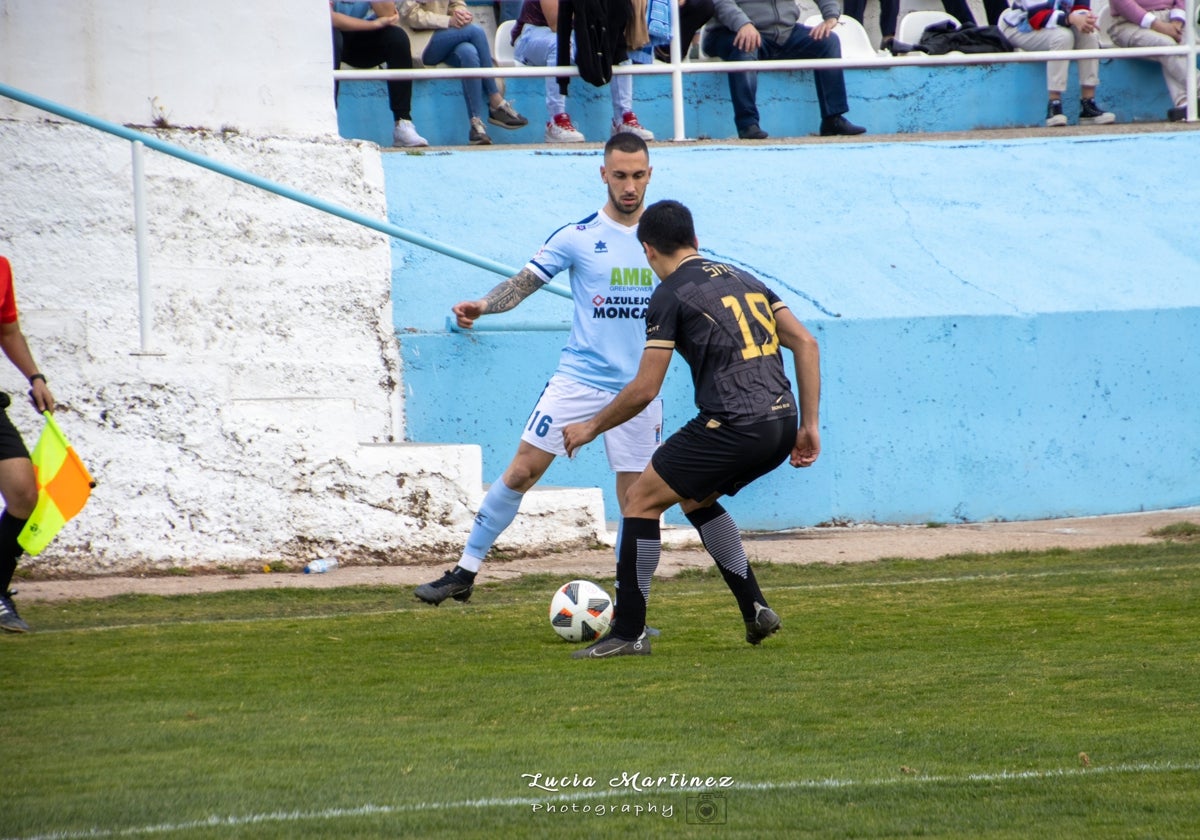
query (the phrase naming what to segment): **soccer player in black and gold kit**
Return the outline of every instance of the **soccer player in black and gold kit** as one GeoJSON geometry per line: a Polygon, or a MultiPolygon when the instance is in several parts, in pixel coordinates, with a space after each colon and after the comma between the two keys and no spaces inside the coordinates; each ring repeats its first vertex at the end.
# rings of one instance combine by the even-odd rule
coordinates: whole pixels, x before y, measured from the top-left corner
{"type": "Polygon", "coordinates": [[[565,426],[564,441],[568,454],[638,412],[659,393],[674,350],[679,352],[691,369],[699,414],[657,448],[650,465],[627,492],[618,543],[617,598],[611,635],[573,656],[584,658],[650,654],[650,645],[644,631],[650,583],[661,553],[659,522],[663,512],[677,503],[697,530],[737,600],[745,625],[747,642],[757,644],[780,628],[780,618],[767,604],[750,567],[737,525],[717,500],[739,490],[789,459],[793,467],[810,467],[821,453],[818,420],[820,389],[819,352],[816,340],[772,290],[746,271],[700,256],[690,210],[676,201],[660,201],[644,210],[637,233],[652,269],[663,281],[651,298],[647,313],[647,339],[636,378],[604,409],[588,421],[565,426]],[[799,403],[785,372],[780,347],[793,353],[799,403]]]}

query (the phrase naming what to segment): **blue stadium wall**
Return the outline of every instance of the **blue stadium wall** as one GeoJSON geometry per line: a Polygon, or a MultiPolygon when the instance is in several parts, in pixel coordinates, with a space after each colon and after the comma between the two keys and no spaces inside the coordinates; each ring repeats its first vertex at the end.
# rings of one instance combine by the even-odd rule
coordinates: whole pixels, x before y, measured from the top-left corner
{"type": "MultiPolygon", "coordinates": [[[[1200,245],[1193,221],[1200,217],[1200,135],[1190,130],[1134,135],[1107,135],[1102,129],[1083,137],[740,146],[654,144],[649,199],[678,198],[693,208],[703,252],[742,265],[773,285],[822,342],[824,383],[822,459],[808,471],[783,467],[729,503],[742,528],[777,529],[841,520],[914,523],[1025,519],[1123,512],[1200,504],[1200,245]]],[[[398,241],[393,245],[395,321],[402,357],[408,439],[481,444],[486,481],[496,478],[510,459],[526,417],[565,340],[569,301],[542,291],[513,312],[483,319],[489,329],[461,334],[447,329],[450,305],[482,294],[501,277],[398,241]]],[[[596,210],[603,201],[598,145],[446,150],[383,156],[391,222],[518,268],[554,229],[596,210]]],[[[557,461],[545,483],[603,487],[610,520],[618,511],[601,446],[593,444],[573,462],[557,461]]],[[[664,390],[668,433],[693,412],[688,370],[677,357],[664,390]]],[[[854,115],[878,130],[881,120],[872,108],[857,107],[854,115]]],[[[782,129],[784,108],[777,106],[764,125],[782,129]]],[[[993,76],[985,69],[969,76],[975,89],[993,76]]],[[[638,109],[658,131],[659,109],[638,109]]],[[[1156,73],[1145,84],[1147,99],[1162,86],[1156,73]]],[[[1005,93],[973,97],[993,103],[1017,98],[1005,93]]],[[[804,74],[789,74],[803,92],[812,86],[804,74]]],[[[718,95],[712,107],[726,116],[727,99],[718,95]]]]}

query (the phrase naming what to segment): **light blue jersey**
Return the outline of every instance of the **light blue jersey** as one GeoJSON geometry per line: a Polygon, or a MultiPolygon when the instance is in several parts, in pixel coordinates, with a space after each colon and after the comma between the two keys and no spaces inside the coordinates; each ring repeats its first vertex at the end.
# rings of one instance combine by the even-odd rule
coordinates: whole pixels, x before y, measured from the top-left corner
{"type": "Polygon", "coordinates": [[[636,236],[636,226],[625,228],[600,211],[575,224],[565,226],[554,232],[525,267],[547,282],[563,270],[568,270],[574,306],[573,322],[568,341],[562,352],[556,373],[599,389],[618,392],[635,377],[645,342],[645,310],[658,280],[647,264],[643,249],[636,236]]]}

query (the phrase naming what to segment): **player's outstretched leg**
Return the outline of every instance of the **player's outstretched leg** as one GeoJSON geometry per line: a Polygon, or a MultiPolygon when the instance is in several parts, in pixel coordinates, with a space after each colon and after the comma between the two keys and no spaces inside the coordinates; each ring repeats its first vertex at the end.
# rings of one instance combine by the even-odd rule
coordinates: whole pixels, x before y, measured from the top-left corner
{"type": "Polygon", "coordinates": [[[438,579],[418,586],[414,592],[415,598],[436,606],[449,597],[465,603],[471,596],[476,575],[495,540],[512,522],[518,511],[524,494],[510,489],[501,478],[491,485],[482,502],[458,565],[438,579]]]}
{"type": "Polygon", "coordinates": [[[687,518],[700,534],[703,545],[713,558],[730,590],[735,596],[745,624],[747,642],[755,646],[781,628],[781,621],[778,615],[768,607],[748,561],[738,527],[724,508],[717,502],[706,508],[700,508],[687,514],[687,518]]]}

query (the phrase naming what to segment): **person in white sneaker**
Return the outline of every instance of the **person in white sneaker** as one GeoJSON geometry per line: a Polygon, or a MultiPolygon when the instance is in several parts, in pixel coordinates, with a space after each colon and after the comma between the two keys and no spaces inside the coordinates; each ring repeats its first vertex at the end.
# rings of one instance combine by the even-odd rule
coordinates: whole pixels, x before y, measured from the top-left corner
{"type": "MultiPolygon", "coordinates": [[[[1001,14],[999,25],[1002,33],[1017,49],[1028,51],[1092,50],[1099,49],[1098,18],[1090,9],[1090,0],[1012,0],[1010,8],[1001,14]]],[[[1079,59],[1077,63],[1081,99],[1078,121],[1079,125],[1100,125],[1114,123],[1115,115],[1100,108],[1095,101],[1095,92],[1099,82],[1099,59],[1079,59]]],[[[1068,62],[1064,60],[1046,62],[1048,97],[1046,127],[1061,127],[1068,124],[1068,117],[1063,113],[1062,96],[1068,81],[1068,62]]]]}
{"type": "MultiPolygon", "coordinates": [[[[6,410],[11,403],[9,395],[3,392],[0,396],[0,494],[4,501],[4,510],[0,517],[0,630],[16,633],[28,632],[29,627],[17,613],[9,587],[20,556],[23,552],[17,538],[37,505],[38,489],[32,461],[19,433],[9,418],[6,410]]],[[[7,258],[0,256],[0,349],[30,383],[29,398],[37,412],[54,411],[56,405],[43,374],[38,369],[19,324],[11,265],[7,258]]]]}
{"type": "MultiPolygon", "coordinates": [[[[390,69],[412,69],[411,42],[406,32],[398,26],[399,16],[395,2],[330,2],[333,36],[333,64],[335,71],[343,62],[357,68],[367,68],[385,64],[390,69]]],[[[403,147],[423,147],[429,144],[417,131],[411,119],[412,81],[389,80],[387,84],[389,103],[395,122],[393,133],[393,145],[403,147]]],[[[335,80],[335,106],[339,86],[335,80]]]]}
{"type": "MultiPolygon", "coordinates": [[[[400,5],[401,22],[411,30],[434,30],[422,53],[422,60],[427,67],[443,63],[454,67],[469,68],[490,67],[494,66],[488,37],[483,28],[474,22],[473,14],[462,0],[404,0],[400,5]]],[[[485,118],[489,123],[507,129],[518,129],[528,124],[528,120],[519,114],[504,98],[495,78],[463,78],[462,84],[470,125],[468,142],[473,145],[488,145],[492,142],[483,123],[485,118]]]]}
{"type": "MultiPolygon", "coordinates": [[[[558,20],[558,0],[525,0],[513,31],[514,59],[522,64],[529,66],[558,66],[557,26],[558,20]]],[[[646,141],[654,140],[653,133],[641,125],[633,111],[633,80],[631,75],[614,75],[609,86],[613,105],[612,134],[631,133],[646,141]]],[[[545,141],[549,143],[567,143],[584,142],[584,136],[573,124],[566,110],[566,96],[561,93],[554,76],[545,79],[546,102],[549,118],[545,132],[545,141]]]]}

